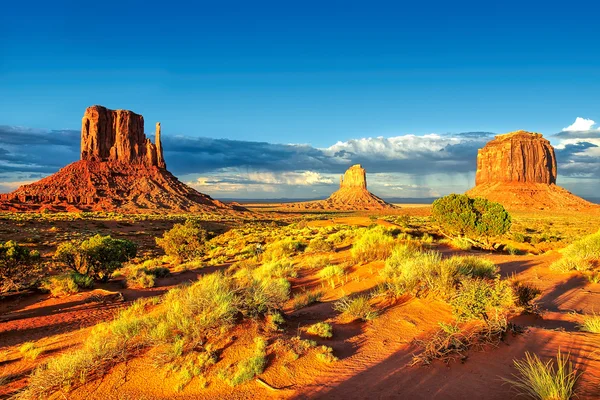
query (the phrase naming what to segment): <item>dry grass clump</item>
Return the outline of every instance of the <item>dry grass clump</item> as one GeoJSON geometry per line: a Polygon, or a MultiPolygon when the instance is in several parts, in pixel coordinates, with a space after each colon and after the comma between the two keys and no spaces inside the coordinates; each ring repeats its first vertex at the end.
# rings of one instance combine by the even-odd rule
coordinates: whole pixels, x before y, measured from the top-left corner
{"type": "Polygon", "coordinates": [[[524,360],[515,360],[514,365],[517,371],[517,375],[513,375],[514,379],[503,379],[508,383],[521,395],[542,400],[567,400],[572,398],[574,394],[574,387],[579,376],[569,360],[569,355],[563,356],[559,350],[556,357],[556,368],[553,359],[543,363],[537,355],[526,352],[524,360]]]}
{"type": "Polygon", "coordinates": [[[69,273],[50,277],[41,282],[40,287],[42,291],[50,292],[51,295],[55,297],[62,297],[71,295],[77,293],[82,289],[88,289],[93,287],[94,283],[93,279],[89,276],[80,274],[75,272],[69,273]]]}
{"type": "Polygon", "coordinates": [[[314,324],[307,327],[305,331],[309,334],[317,336],[324,338],[331,338],[333,335],[333,328],[330,324],[323,322],[319,322],[314,324]]]}
{"type": "Polygon", "coordinates": [[[42,349],[37,346],[34,342],[26,342],[19,347],[19,351],[21,355],[24,359],[31,360],[35,360],[43,351],[42,349]]]}
{"type": "Polygon", "coordinates": [[[588,271],[593,270],[600,260],[600,231],[587,236],[574,242],[562,250],[563,257],[559,260],[550,265],[550,269],[562,272],[577,271],[588,271]]]}
{"type": "Polygon", "coordinates": [[[390,232],[380,226],[370,229],[362,230],[362,235],[354,242],[351,250],[351,254],[354,261],[357,262],[365,263],[377,260],[384,260],[389,257],[396,243],[390,232]]]}
{"type": "Polygon", "coordinates": [[[371,301],[369,297],[365,295],[360,295],[358,296],[350,297],[346,296],[335,302],[333,306],[333,309],[340,312],[341,316],[351,321],[358,320],[368,321],[376,318],[378,314],[371,304],[371,301]]]}
{"type": "Polygon", "coordinates": [[[339,360],[338,359],[333,353],[333,349],[331,347],[323,345],[324,346],[320,346],[317,350],[316,358],[320,361],[327,364],[332,363],[339,360]]]}
{"type": "Polygon", "coordinates": [[[319,278],[324,280],[328,282],[332,289],[336,287],[336,284],[341,284],[344,280],[346,276],[346,272],[345,268],[341,265],[328,265],[321,270],[317,275],[319,278]]]}
{"type": "Polygon", "coordinates": [[[335,250],[334,244],[322,237],[318,237],[311,240],[306,248],[305,253],[322,253],[331,252],[335,250]]]}
{"type": "Polygon", "coordinates": [[[319,290],[311,290],[298,293],[294,296],[292,306],[294,310],[298,310],[305,307],[309,305],[320,301],[323,295],[323,291],[319,290]]]}
{"type": "Polygon", "coordinates": [[[600,333],[600,314],[593,313],[589,314],[583,316],[583,321],[577,326],[581,331],[593,333],[600,333]]]}

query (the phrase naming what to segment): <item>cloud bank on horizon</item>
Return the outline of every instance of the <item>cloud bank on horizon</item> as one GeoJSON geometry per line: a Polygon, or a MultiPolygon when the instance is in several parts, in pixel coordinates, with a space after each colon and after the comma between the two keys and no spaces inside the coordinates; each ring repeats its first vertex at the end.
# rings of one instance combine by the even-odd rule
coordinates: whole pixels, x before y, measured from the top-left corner
{"type": "MultiPolygon", "coordinates": [[[[402,135],[391,137],[368,137],[337,142],[326,148],[317,148],[307,144],[286,144],[170,135],[165,128],[163,142],[168,169],[182,180],[204,193],[220,198],[322,198],[328,196],[338,185],[340,175],[351,165],[359,163],[367,169],[369,189],[383,198],[434,197],[454,192],[463,192],[474,185],[477,151],[496,134],[488,132],[469,132],[453,134],[402,135]]],[[[56,171],[69,163],[79,159],[79,130],[42,130],[11,126],[0,126],[0,193],[16,189],[20,184],[32,182],[56,171]]],[[[576,121],[556,134],[547,136],[555,146],[559,168],[559,184],[583,197],[595,197],[600,179],[600,131],[594,120],[577,117],[576,121]]]]}

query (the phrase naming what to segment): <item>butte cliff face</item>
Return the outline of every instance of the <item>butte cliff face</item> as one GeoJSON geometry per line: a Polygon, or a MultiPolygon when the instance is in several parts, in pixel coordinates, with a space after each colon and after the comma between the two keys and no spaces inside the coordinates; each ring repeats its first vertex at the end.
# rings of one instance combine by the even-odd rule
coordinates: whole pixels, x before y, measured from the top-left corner
{"type": "Polygon", "coordinates": [[[478,151],[477,161],[476,186],[466,193],[473,197],[482,197],[501,203],[508,209],[526,210],[537,209],[572,209],[577,210],[594,206],[594,205],[572,194],[566,190],[556,185],[557,175],[557,164],[554,150],[549,141],[543,138],[541,134],[522,131],[523,130],[497,136],[478,151]]]}
{"type": "Polygon", "coordinates": [[[12,193],[0,196],[0,209],[18,211],[47,209],[59,211],[81,211],[160,212],[186,212],[220,210],[230,211],[231,207],[197,191],[182,183],[166,169],[162,148],[160,122],[156,126],[156,145],[144,134],[144,120],[142,116],[127,110],[111,110],[101,106],[93,106],[86,109],[82,122],[81,141],[81,160],[68,165],[54,174],[34,183],[22,186],[12,193]]]}
{"type": "Polygon", "coordinates": [[[494,182],[509,182],[555,184],[557,176],[557,165],[554,150],[549,141],[543,138],[541,134],[522,131],[517,131],[512,133],[497,136],[483,148],[478,151],[477,162],[476,185],[494,182]]]}
{"type": "Polygon", "coordinates": [[[366,171],[359,163],[350,167],[340,179],[340,188],[327,199],[318,201],[288,204],[291,208],[308,209],[337,210],[375,210],[396,208],[393,205],[376,196],[367,190],[367,186],[366,171]]]}
{"type": "Polygon", "coordinates": [[[156,132],[156,144],[153,144],[144,132],[144,120],[142,116],[128,110],[112,110],[96,105],[87,108],[82,119],[81,142],[81,160],[92,161],[113,161],[134,164],[141,164],[149,167],[156,166],[160,168],[166,168],[163,156],[160,135],[160,123],[157,123],[156,132]]]}

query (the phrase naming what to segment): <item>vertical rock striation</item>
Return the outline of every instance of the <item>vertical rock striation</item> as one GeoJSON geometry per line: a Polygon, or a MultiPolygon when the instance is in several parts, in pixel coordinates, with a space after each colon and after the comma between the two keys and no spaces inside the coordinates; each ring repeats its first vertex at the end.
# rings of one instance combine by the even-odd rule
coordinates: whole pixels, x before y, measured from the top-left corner
{"type": "Polygon", "coordinates": [[[477,162],[476,185],[494,182],[509,182],[555,184],[557,176],[557,165],[554,150],[549,141],[543,138],[541,134],[527,132],[522,130],[503,135],[498,135],[483,148],[478,151],[477,162]]]}
{"type": "Polygon", "coordinates": [[[351,187],[367,189],[366,176],[366,172],[359,163],[352,166],[341,176],[340,181],[340,188],[351,187]]]}
{"type": "MultiPolygon", "coordinates": [[[[154,166],[165,168],[165,164],[162,155],[162,148],[159,144],[160,140],[158,136],[156,146],[147,138],[144,132],[144,120],[142,116],[128,110],[112,110],[96,105],[87,108],[82,120],[81,143],[81,160],[92,161],[117,161],[132,164],[141,164],[149,167],[154,166]]],[[[160,124],[157,124],[157,133],[160,129],[160,124]]]]}

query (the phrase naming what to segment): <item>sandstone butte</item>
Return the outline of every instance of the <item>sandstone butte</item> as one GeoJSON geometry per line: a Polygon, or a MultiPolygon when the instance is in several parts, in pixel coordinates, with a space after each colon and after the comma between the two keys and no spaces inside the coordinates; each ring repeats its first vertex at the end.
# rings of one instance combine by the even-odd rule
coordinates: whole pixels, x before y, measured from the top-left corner
{"type": "Polygon", "coordinates": [[[350,167],[340,179],[340,188],[336,191],[328,198],[324,200],[288,204],[290,208],[307,209],[338,210],[373,210],[392,209],[396,207],[371,193],[367,189],[366,171],[359,163],[350,167]]]}
{"type": "Polygon", "coordinates": [[[557,180],[557,164],[554,149],[548,140],[544,139],[541,134],[521,130],[497,136],[478,151],[477,159],[476,186],[466,192],[471,197],[483,197],[502,204],[509,210],[580,210],[594,208],[598,206],[574,195],[556,184],[557,180]]]}
{"type": "Polygon", "coordinates": [[[0,195],[0,210],[19,211],[38,211],[46,209],[54,211],[113,211],[137,213],[144,212],[189,212],[217,210],[231,211],[232,207],[199,192],[181,182],[167,170],[162,147],[160,122],[156,126],[156,144],[144,135],[144,117],[129,110],[112,110],[96,105],[87,108],[82,120],[81,141],[81,159],[64,167],[54,174],[34,183],[21,186],[12,193],[0,195]]]}

